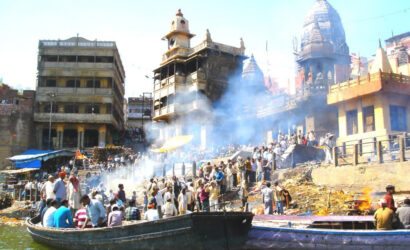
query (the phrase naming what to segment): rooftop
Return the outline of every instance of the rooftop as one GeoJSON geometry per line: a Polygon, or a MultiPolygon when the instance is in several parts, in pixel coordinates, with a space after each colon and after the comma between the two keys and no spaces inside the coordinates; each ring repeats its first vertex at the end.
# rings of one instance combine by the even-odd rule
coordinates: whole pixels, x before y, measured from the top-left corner
{"type": "Polygon", "coordinates": [[[93,40],[95,41],[88,40],[82,37],[71,37],[71,38],[64,40],[40,40],[39,45],[39,47],[107,47],[116,48],[116,43],[113,41],[101,41],[93,40]]]}
{"type": "Polygon", "coordinates": [[[349,81],[333,85],[329,87],[329,92],[327,96],[327,103],[331,105],[350,100],[363,96],[376,93],[381,91],[406,95],[410,95],[410,76],[407,76],[399,74],[389,73],[385,73],[380,70],[378,73],[371,74],[349,81]]]}

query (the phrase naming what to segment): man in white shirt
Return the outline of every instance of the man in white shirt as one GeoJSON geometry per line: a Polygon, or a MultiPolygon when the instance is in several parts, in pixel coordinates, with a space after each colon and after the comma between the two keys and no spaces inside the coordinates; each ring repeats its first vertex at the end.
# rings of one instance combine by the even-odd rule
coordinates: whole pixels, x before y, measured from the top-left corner
{"type": "Polygon", "coordinates": [[[270,188],[272,183],[268,182],[266,184],[266,187],[261,190],[262,196],[262,200],[264,204],[264,213],[265,215],[269,214],[273,214],[272,201],[273,203],[273,190],[270,188]]]}
{"type": "MultiPolygon", "coordinates": [[[[162,213],[163,197],[163,193],[168,189],[166,188],[159,190],[160,189],[156,186],[154,186],[153,189],[152,194],[151,192],[153,198],[155,198],[157,211],[159,218],[161,219],[163,215],[162,213]]],[[[172,191],[172,188],[171,189],[172,191]]]]}
{"type": "Polygon", "coordinates": [[[44,183],[43,187],[42,185],[41,192],[43,198],[44,196],[46,200],[51,199],[55,199],[54,186],[54,177],[51,175],[48,176],[48,181],[44,183]]]}
{"type": "Polygon", "coordinates": [[[57,211],[58,206],[58,202],[55,200],[54,199],[51,203],[51,205],[47,210],[44,215],[43,220],[43,226],[46,227],[54,227],[54,216],[56,209],[57,211]]]}

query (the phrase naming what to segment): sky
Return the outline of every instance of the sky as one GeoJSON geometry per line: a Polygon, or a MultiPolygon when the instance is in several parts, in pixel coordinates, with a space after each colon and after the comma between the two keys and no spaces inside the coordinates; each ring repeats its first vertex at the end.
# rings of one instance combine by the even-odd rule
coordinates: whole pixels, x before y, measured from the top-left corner
{"type": "MultiPolygon", "coordinates": [[[[144,92],[153,92],[152,80],[145,76],[153,76],[152,70],[159,66],[161,58],[167,47],[166,42],[160,39],[169,31],[171,22],[179,8],[189,21],[190,32],[197,35],[191,40],[191,47],[203,41],[206,29],[210,30],[213,41],[239,47],[241,36],[244,40],[247,56],[254,54],[256,60],[266,75],[276,78],[281,86],[285,86],[289,79],[294,79],[295,67],[293,52],[293,43],[295,36],[300,43],[300,35],[305,17],[316,0],[209,0],[205,1],[183,0],[154,0],[148,1],[112,0],[0,0],[0,76],[4,83],[19,89],[35,89],[36,84],[38,41],[45,39],[59,39],[63,40],[78,35],[90,40],[116,41],[126,73],[126,97],[138,96],[144,92]]],[[[327,0],[341,16],[346,35],[346,40],[351,52],[370,58],[375,53],[379,39],[384,40],[394,35],[410,31],[410,0],[327,0]]]]}

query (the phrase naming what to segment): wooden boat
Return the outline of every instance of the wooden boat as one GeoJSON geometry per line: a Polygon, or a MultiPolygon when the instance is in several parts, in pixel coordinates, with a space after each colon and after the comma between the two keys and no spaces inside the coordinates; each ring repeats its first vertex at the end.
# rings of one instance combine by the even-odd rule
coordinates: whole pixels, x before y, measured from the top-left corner
{"type": "Polygon", "coordinates": [[[26,221],[28,231],[35,241],[57,248],[70,249],[184,249],[237,249],[245,244],[251,225],[253,216],[251,213],[233,212],[211,212],[209,213],[195,213],[163,219],[155,221],[139,221],[133,224],[123,226],[107,228],[75,229],[66,229],[46,228],[36,224],[39,222],[39,218],[35,217],[26,221]]]}
{"type": "Polygon", "coordinates": [[[410,243],[410,230],[390,230],[386,231],[370,229],[373,222],[372,216],[255,216],[252,228],[248,235],[248,240],[246,244],[246,248],[253,249],[404,249],[409,249],[410,243]]]}

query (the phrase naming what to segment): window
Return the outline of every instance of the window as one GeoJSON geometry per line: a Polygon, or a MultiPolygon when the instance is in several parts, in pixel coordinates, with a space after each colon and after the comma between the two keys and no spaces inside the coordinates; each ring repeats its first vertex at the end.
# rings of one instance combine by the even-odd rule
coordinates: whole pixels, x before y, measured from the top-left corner
{"type": "Polygon", "coordinates": [[[87,88],[100,88],[101,84],[100,85],[100,80],[87,80],[86,85],[87,88]]]}
{"type": "MultiPolygon", "coordinates": [[[[50,113],[50,104],[46,105],[45,105],[43,109],[43,112],[46,113],[50,113]]],[[[53,103],[53,111],[51,112],[56,113],[58,112],[58,107],[57,105],[53,103]]]]}
{"type": "Polygon", "coordinates": [[[46,87],[56,87],[56,79],[47,79],[46,82],[46,87]]]}
{"type": "Polygon", "coordinates": [[[357,134],[358,132],[358,127],[357,114],[357,110],[346,111],[347,127],[347,133],[348,135],[357,134]]]}
{"type": "Polygon", "coordinates": [[[100,112],[100,107],[97,105],[88,105],[85,107],[85,111],[86,113],[90,113],[99,114],[100,112]]]}
{"type": "Polygon", "coordinates": [[[66,83],[66,87],[70,87],[71,88],[76,87],[80,87],[80,81],[78,80],[67,80],[66,83]]]}
{"type": "Polygon", "coordinates": [[[57,62],[57,56],[47,55],[48,56],[43,56],[42,59],[43,61],[50,62],[57,62]]]}
{"type": "Polygon", "coordinates": [[[93,80],[87,80],[86,85],[87,88],[93,88],[94,82],[93,84],[93,80]]]}
{"type": "Polygon", "coordinates": [[[78,56],[78,61],[81,62],[89,62],[93,63],[94,61],[94,56],[78,56]]]}
{"type": "Polygon", "coordinates": [[[113,63],[113,57],[107,57],[99,56],[97,57],[96,58],[96,62],[99,63],[113,63]]]}
{"type": "Polygon", "coordinates": [[[106,104],[106,114],[110,114],[111,112],[111,104],[106,104]]]}
{"type": "Polygon", "coordinates": [[[183,20],[180,21],[181,24],[185,24],[185,21],[183,20]]]}
{"type": "Polygon", "coordinates": [[[363,124],[364,132],[370,132],[375,130],[374,111],[374,106],[363,107],[363,124]]]}
{"type": "Polygon", "coordinates": [[[60,56],[60,62],[76,62],[76,56],[60,56]]]}
{"type": "Polygon", "coordinates": [[[65,105],[64,108],[64,113],[78,113],[78,105],[73,104],[71,105],[65,105]]]}
{"type": "Polygon", "coordinates": [[[390,113],[391,129],[394,131],[407,131],[406,109],[406,107],[400,106],[390,105],[390,113]]]}

